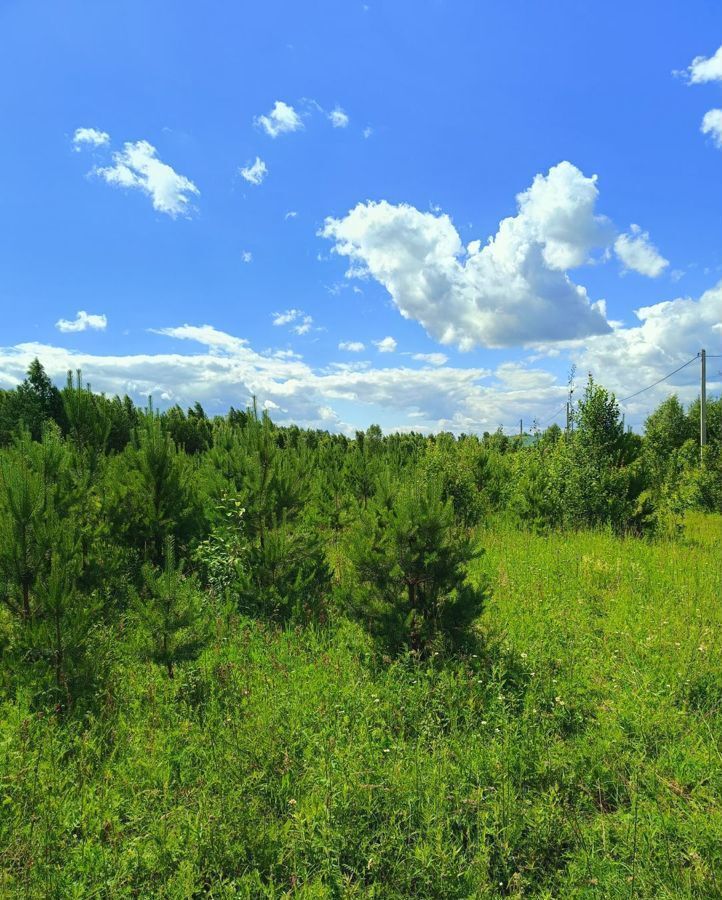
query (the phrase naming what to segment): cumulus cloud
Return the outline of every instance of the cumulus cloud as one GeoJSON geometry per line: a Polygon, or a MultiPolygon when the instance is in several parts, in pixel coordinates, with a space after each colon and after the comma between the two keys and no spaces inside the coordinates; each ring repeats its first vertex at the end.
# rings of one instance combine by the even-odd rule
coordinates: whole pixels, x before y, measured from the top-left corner
{"type": "Polygon", "coordinates": [[[313,323],[313,318],[309,315],[305,315],[302,320],[293,326],[292,325],[292,330],[298,335],[304,335],[310,331],[313,323]]]}
{"type": "Polygon", "coordinates": [[[89,314],[83,310],[78,311],[74,320],[59,319],[56,323],[56,328],[63,333],[68,333],[81,332],[87,330],[105,330],[107,326],[107,317],[103,314],[89,314]]]}
{"type": "Polygon", "coordinates": [[[331,123],[334,128],[344,128],[348,126],[350,120],[348,115],[341,107],[337,106],[327,114],[331,123]]]}
{"type": "Polygon", "coordinates": [[[282,326],[291,323],[303,315],[302,311],[297,309],[289,309],[282,313],[273,313],[273,325],[278,326],[282,326]]]}
{"type": "MultiPolygon", "coordinates": [[[[680,297],[637,309],[634,314],[639,324],[629,327],[617,324],[611,333],[576,342],[566,349],[580,372],[591,372],[598,381],[622,398],[661,378],[691,358],[704,346],[712,354],[722,354],[722,281],[698,298],[680,297]]],[[[669,380],[625,404],[625,410],[638,421],[641,415],[655,406],[674,389],[686,403],[696,398],[699,388],[699,369],[694,363],[669,380]]],[[[722,385],[718,379],[708,390],[719,390],[722,385]]]]}
{"type": "Polygon", "coordinates": [[[687,79],[689,84],[698,84],[716,81],[722,81],[722,45],[712,57],[699,56],[694,59],[686,71],[687,79]]]}
{"type": "Polygon", "coordinates": [[[397,346],[397,342],[392,336],[388,336],[373,342],[379,353],[390,353],[395,351],[397,346]]]}
{"type": "Polygon", "coordinates": [[[240,174],[245,180],[254,185],[260,185],[263,181],[268,173],[266,163],[257,156],[252,164],[245,167],[240,168],[240,174]]]}
{"type": "Polygon", "coordinates": [[[252,262],[253,258],[252,252],[248,250],[244,250],[241,254],[241,258],[244,263],[248,264],[252,262]]]}
{"type": "Polygon", "coordinates": [[[261,115],[254,120],[255,124],[263,129],[270,137],[275,138],[282,134],[293,132],[303,128],[303,122],[294,107],[282,101],[277,100],[268,115],[261,115]]]}
{"type": "Polygon", "coordinates": [[[73,139],[72,138],[75,151],[80,151],[84,145],[95,148],[108,145],[110,141],[110,136],[107,132],[98,130],[93,128],[88,128],[80,127],[74,132],[73,139]]]}
{"type": "Polygon", "coordinates": [[[631,224],[629,233],[620,234],[615,241],[614,250],[626,269],[635,271],[643,275],[654,278],[658,277],[669,264],[650,240],[649,233],[643,231],[637,224],[631,224]]]}
{"type": "Polygon", "coordinates": [[[293,308],[281,313],[274,313],[272,317],[273,325],[277,326],[292,325],[291,330],[298,335],[304,335],[310,331],[313,323],[312,316],[305,314],[302,310],[293,308]]]}
{"type": "Polygon", "coordinates": [[[445,354],[438,352],[433,352],[431,353],[417,353],[412,355],[412,358],[417,361],[423,362],[437,367],[445,365],[449,358],[445,354]]]}
{"type": "Polygon", "coordinates": [[[291,211],[286,212],[283,219],[287,220],[295,218],[298,216],[298,212],[294,210],[289,210],[291,211]]]}
{"type": "Polygon", "coordinates": [[[260,405],[273,402],[274,420],[350,432],[378,420],[379,409],[396,417],[399,429],[464,431],[490,429],[524,414],[531,402],[544,408],[562,396],[565,388],[554,384],[548,373],[527,371],[524,392],[512,382],[502,383],[491,370],[475,367],[466,369],[391,367],[374,369],[361,365],[335,366],[317,371],[294,354],[256,351],[244,340],[207,325],[185,325],[157,330],[168,339],[201,345],[202,349],[188,353],[172,352],[104,356],[82,353],[47,344],[27,343],[0,349],[0,371],[7,374],[9,385],[21,381],[30,362],[37,356],[53,379],[63,378],[68,370],[80,368],[95,390],[130,395],[138,401],[149,394],[168,402],[186,405],[198,400],[210,409],[224,411],[231,403],[238,408],[256,396],[260,405]],[[354,421],[344,421],[334,407],[341,403],[354,421]]]}
{"type": "Polygon", "coordinates": [[[365,351],[365,346],[363,342],[357,341],[343,341],[338,344],[338,349],[346,351],[356,353],[365,351]]]}
{"type": "Polygon", "coordinates": [[[156,148],[146,141],[142,140],[135,142],[126,142],[121,150],[112,154],[113,165],[108,167],[99,167],[93,171],[111,185],[140,190],[150,198],[154,209],[174,217],[188,213],[190,196],[200,194],[199,190],[191,180],[175,171],[171,166],[158,159],[156,148]]]}
{"type": "Polygon", "coordinates": [[[714,143],[718,148],[722,149],[722,109],[712,109],[707,112],[703,119],[701,130],[704,134],[710,135],[714,143]]]}
{"type": "MultiPolygon", "coordinates": [[[[618,325],[609,333],[550,347],[555,359],[553,373],[532,360],[504,363],[495,369],[430,364],[417,368],[400,365],[375,368],[365,361],[339,362],[322,369],[313,368],[297,354],[287,350],[258,352],[244,339],[207,325],[184,325],[159,329],[155,332],[172,340],[200,346],[189,353],[170,351],[130,355],[95,355],[35,342],[0,348],[0,378],[7,387],[19,383],[33,358],[39,357],[52,379],[61,379],[67,371],[81,368],[95,390],[130,395],[138,400],[149,394],[186,405],[198,400],[217,412],[249,402],[252,396],[274,403],[274,420],[349,432],[379,420],[379,410],[400,430],[477,432],[503,426],[512,432],[519,421],[544,420],[563,404],[567,390],[565,380],[558,377],[560,351],[583,372],[591,371],[600,382],[623,397],[653,382],[687,361],[704,345],[710,354],[722,354],[722,281],[699,298],[680,297],[636,310],[637,323],[631,327],[618,325]],[[335,409],[344,409],[344,419],[335,409]]],[[[641,424],[646,414],[674,389],[686,403],[698,396],[699,367],[693,363],[668,381],[622,405],[629,423],[641,424]]],[[[713,367],[708,368],[708,387],[711,392],[722,390],[722,379],[713,367]]],[[[303,323],[303,313],[299,312],[285,324],[303,323]]]]}
{"type": "Polygon", "coordinates": [[[360,203],[341,219],[327,218],[320,234],[333,242],[335,252],[350,259],[349,277],[371,277],[383,284],[403,316],[420,322],[430,336],[444,344],[454,344],[464,351],[478,345],[496,347],[575,338],[609,331],[602,303],[591,303],[585,288],[572,282],[566,271],[588,262],[594,249],[607,247],[614,235],[610,221],[594,212],[598,194],[595,176],[587,177],[569,162],[561,162],[545,175],[537,175],[529,188],[517,196],[518,214],[502,221],[496,234],[483,247],[477,239],[465,247],[449,216],[422,212],[407,204],[394,205],[385,201],[360,203]]]}

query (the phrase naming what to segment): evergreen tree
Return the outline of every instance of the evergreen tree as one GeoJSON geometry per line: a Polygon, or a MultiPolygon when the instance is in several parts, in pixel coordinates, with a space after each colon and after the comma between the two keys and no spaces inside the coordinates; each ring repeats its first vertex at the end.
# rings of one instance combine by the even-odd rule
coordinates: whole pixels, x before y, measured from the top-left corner
{"type": "Polygon", "coordinates": [[[149,563],[143,567],[143,594],[135,600],[134,607],[140,622],[143,634],[143,656],[165,668],[169,678],[173,678],[177,664],[197,657],[205,641],[200,594],[194,580],[183,574],[182,565],[176,563],[174,542],[172,536],[167,536],[164,545],[164,560],[162,569],[158,570],[149,563]]]}
{"type": "Polygon", "coordinates": [[[475,555],[469,535],[455,525],[451,500],[443,501],[440,486],[432,481],[411,480],[394,490],[382,489],[354,528],[349,540],[348,555],[360,590],[355,597],[354,604],[359,615],[383,640],[396,647],[405,645],[418,654],[427,653],[437,647],[454,646],[467,636],[469,627],[482,610],[484,593],[470,582],[468,568],[475,555]]]}
{"type": "Polygon", "coordinates": [[[0,458],[0,579],[3,583],[2,596],[6,606],[27,624],[34,614],[33,596],[38,579],[47,566],[52,543],[51,521],[68,513],[67,493],[63,491],[67,479],[66,460],[62,445],[55,431],[48,429],[41,443],[33,442],[29,430],[22,430],[16,437],[12,448],[0,458]]]}

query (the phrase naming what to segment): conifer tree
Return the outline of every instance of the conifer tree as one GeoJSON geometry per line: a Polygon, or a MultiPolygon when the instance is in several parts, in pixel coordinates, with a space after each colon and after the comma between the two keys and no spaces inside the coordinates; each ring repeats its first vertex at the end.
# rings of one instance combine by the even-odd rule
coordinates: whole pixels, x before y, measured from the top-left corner
{"type": "Polygon", "coordinates": [[[414,479],[401,485],[397,491],[382,490],[356,525],[350,537],[348,552],[360,590],[355,601],[358,613],[384,640],[393,645],[406,645],[417,654],[428,653],[433,647],[453,646],[463,639],[475,618],[480,614],[485,593],[469,581],[468,565],[476,555],[469,536],[455,525],[452,502],[442,500],[440,485],[430,481],[414,479]]]}
{"type": "Polygon", "coordinates": [[[63,497],[66,462],[62,445],[57,435],[57,429],[49,428],[41,443],[33,441],[29,430],[22,430],[16,437],[13,445],[0,460],[0,574],[5,586],[2,592],[5,604],[25,623],[31,620],[33,613],[33,594],[38,579],[48,562],[48,554],[52,547],[52,533],[48,524],[53,516],[65,515],[68,511],[67,491],[63,497]]]}
{"type": "Polygon", "coordinates": [[[164,558],[162,570],[148,563],[143,566],[143,593],[133,604],[143,631],[143,655],[148,659],[165,668],[169,678],[174,678],[176,664],[197,657],[204,643],[204,634],[200,593],[194,580],[184,575],[182,565],[176,562],[174,542],[172,536],[167,536],[164,543],[164,558]]]}

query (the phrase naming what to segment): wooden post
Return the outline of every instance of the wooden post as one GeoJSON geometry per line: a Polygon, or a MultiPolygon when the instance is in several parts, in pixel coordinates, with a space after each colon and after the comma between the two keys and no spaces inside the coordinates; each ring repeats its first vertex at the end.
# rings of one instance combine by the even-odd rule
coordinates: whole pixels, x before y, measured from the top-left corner
{"type": "Polygon", "coordinates": [[[700,453],[702,458],[707,441],[706,379],[706,350],[702,349],[700,353],[701,361],[700,411],[700,453]]]}

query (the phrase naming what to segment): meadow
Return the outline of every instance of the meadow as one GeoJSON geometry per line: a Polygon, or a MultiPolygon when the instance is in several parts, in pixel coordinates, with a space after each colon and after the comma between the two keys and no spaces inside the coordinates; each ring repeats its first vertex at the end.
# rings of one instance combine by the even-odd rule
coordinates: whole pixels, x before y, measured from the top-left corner
{"type": "Polygon", "coordinates": [[[590,380],[565,433],[554,427],[519,440],[503,435],[386,435],[376,426],[349,436],[276,425],[253,407],[210,420],[201,408],[157,410],[94,394],[78,375],[60,392],[36,363],[23,384],[0,394],[0,896],[38,898],[240,898],[722,897],[722,668],[721,664],[722,402],[710,402],[710,446],[701,454],[695,442],[697,413],[671,398],[648,418],[643,436],[626,431],[615,398],[590,380]]]}
{"type": "Polygon", "coordinates": [[[214,641],[172,681],[157,667],[136,664],[121,625],[102,639],[112,644],[112,666],[95,714],[70,723],[19,700],[2,705],[0,746],[0,877],[3,896],[60,897],[543,897],[719,897],[722,866],[722,668],[720,661],[722,516],[691,514],[682,539],[650,543],[597,532],[536,536],[498,526],[477,535],[484,550],[473,573],[489,580],[489,598],[480,624],[478,652],[442,662],[404,657],[383,663],[360,625],[343,620],[316,627],[276,629],[235,615],[217,620],[214,641]]]}

